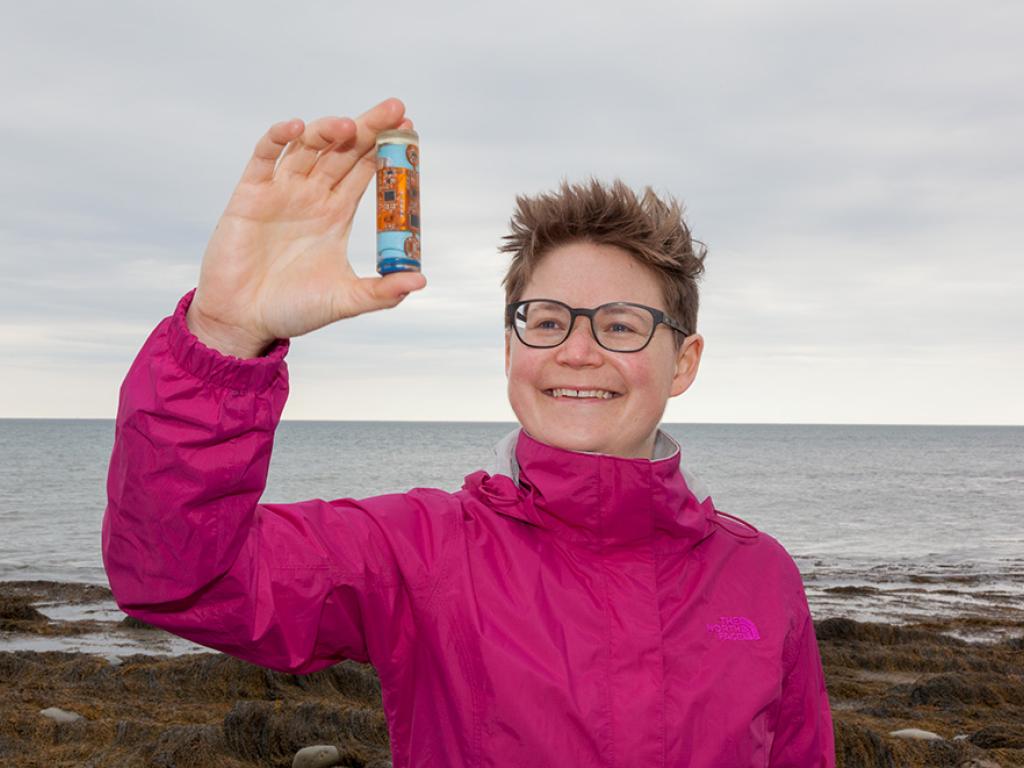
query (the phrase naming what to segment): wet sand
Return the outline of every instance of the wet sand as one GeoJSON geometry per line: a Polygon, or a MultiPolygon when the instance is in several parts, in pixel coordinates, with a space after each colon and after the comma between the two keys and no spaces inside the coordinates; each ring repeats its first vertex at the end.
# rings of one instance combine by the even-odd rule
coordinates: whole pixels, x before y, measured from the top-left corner
{"type": "MultiPolygon", "coordinates": [[[[122,617],[104,587],[46,582],[0,582],[0,765],[22,768],[30,766],[179,766],[183,768],[262,766],[290,766],[296,750],[315,744],[335,744],[348,766],[390,767],[386,723],[380,707],[380,684],[372,667],[348,661],[308,677],[275,673],[196,646],[122,617]],[[81,716],[61,723],[39,713],[52,706],[81,716]]],[[[1001,615],[937,617],[900,624],[862,622],[836,616],[816,622],[836,730],[837,766],[858,766],[1024,766],[1024,609],[1009,604],[1001,615]],[[890,733],[907,729],[932,732],[937,740],[897,738],[890,733]]]]}

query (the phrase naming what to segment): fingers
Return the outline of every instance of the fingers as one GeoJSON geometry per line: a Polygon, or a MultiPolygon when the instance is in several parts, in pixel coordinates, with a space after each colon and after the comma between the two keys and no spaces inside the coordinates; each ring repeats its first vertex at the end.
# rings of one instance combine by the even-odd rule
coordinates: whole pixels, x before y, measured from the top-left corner
{"type": "Polygon", "coordinates": [[[330,187],[334,186],[348,174],[367,153],[374,151],[377,134],[385,130],[396,128],[403,123],[405,105],[397,98],[390,98],[380,103],[358,117],[355,121],[357,132],[355,141],[333,147],[328,151],[321,154],[310,174],[311,178],[316,177],[330,187]]]}
{"type": "Polygon", "coordinates": [[[259,141],[256,146],[254,152],[243,173],[241,181],[247,183],[257,183],[271,181],[277,161],[285,147],[303,131],[304,125],[302,120],[294,119],[289,121],[275,123],[259,141]]]}
{"type": "Polygon", "coordinates": [[[404,117],[404,106],[400,100],[392,98],[382,102],[366,112],[355,121],[349,118],[325,117],[306,125],[299,118],[274,124],[259,141],[242,175],[242,182],[251,183],[267,182],[273,178],[275,171],[295,174],[316,176],[331,188],[375,145],[376,134],[393,127],[412,128],[412,121],[404,117]]]}
{"type": "Polygon", "coordinates": [[[343,146],[350,143],[356,136],[356,124],[349,118],[325,117],[308,124],[300,136],[289,145],[280,164],[279,172],[306,176],[316,163],[320,152],[335,145],[343,146]]]}
{"type": "MultiPolygon", "coordinates": [[[[333,189],[337,200],[360,200],[368,187],[371,180],[375,178],[377,170],[376,146],[373,142],[366,151],[333,189]]],[[[403,128],[413,128],[413,121],[407,118],[397,126],[403,128]]]]}
{"type": "Polygon", "coordinates": [[[376,177],[377,167],[376,148],[373,147],[357,160],[355,165],[343,178],[332,191],[332,198],[341,205],[353,200],[357,201],[361,200],[370,183],[376,177]]]}

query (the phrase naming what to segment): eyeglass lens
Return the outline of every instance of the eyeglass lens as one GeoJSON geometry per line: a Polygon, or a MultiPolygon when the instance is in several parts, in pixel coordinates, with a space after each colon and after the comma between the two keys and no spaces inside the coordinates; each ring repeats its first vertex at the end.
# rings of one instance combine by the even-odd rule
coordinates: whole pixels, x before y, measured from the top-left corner
{"type": "MultiPolygon", "coordinates": [[[[592,328],[600,345],[615,351],[634,351],[643,347],[651,337],[655,325],[653,316],[645,309],[622,304],[610,304],[599,308],[593,319],[592,328]]],[[[568,336],[571,329],[571,314],[568,308],[559,304],[542,301],[529,301],[515,311],[515,327],[520,339],[528,345],[540,347],[552,347],[561,344],[568,336]]]]}

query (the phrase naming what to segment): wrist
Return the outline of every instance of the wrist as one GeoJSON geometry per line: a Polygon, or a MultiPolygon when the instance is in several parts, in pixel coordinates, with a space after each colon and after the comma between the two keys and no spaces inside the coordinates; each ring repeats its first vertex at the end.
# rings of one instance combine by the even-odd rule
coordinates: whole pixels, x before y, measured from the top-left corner
{"type": "Polygon", "coordinates": [[[211,319],[199,311],[194,301],[187,310],[185,320],[189,331],[206,346],[222,354],[242,359],[260,358],[274,342],[261,340],[236,328],[230,327],[211,319]]]}

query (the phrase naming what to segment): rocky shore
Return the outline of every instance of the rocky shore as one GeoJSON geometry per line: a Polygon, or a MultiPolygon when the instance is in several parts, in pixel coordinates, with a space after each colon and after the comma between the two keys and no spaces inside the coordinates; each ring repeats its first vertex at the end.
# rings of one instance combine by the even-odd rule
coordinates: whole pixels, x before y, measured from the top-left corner
{"type": "MultiPolygon", "coordinates": [[[[380,707],[380,685],[373,668],[348,661],[307,677],[276,673],[212,652],[167,654],[167,634],[121,618],[111,607],[109,592],[104,587],[43,582],[0,582],[0,765],[21,768],[32,766],[164,766],[168,768],[291,766],[297,751],[312,745],[334,745],[338,753],[329,761],[307,765],[390,766],[386,723],[380,707]]],[[[838,766],[971,766],[981,768],[1024,766],[1024,612],[1009,608],[1003,617],[938,618],[899,626],[830,618],[815,623],[834,715],[838,766]],[[965,634],[997,637],[989,642],[969,642],[958,638],[965,634]]]]}

